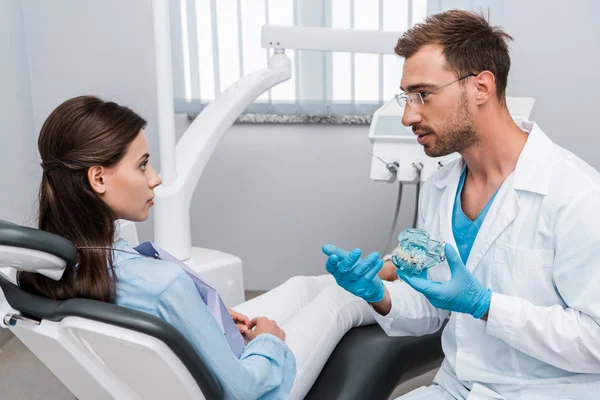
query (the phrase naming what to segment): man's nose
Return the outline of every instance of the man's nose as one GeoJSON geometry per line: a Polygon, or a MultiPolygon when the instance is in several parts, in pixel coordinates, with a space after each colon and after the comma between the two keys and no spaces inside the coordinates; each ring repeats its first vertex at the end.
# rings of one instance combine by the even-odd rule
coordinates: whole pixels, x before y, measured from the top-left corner
{"type": "Polygon", "coordinates": [[[411,105],[407,103],[404,108],[404,110],[402,120],[402,124],[408,127],[421,122],[422,118],[419,112],[418,107],[412,106],[411,105]]]}

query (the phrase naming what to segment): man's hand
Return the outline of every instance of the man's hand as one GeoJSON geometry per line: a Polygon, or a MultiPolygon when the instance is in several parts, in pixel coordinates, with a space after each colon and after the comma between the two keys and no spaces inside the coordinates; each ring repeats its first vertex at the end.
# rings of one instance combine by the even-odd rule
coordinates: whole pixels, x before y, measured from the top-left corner
{"type": "Polygon", "coordinates": [[[400,269],[397,270],[398,276],[404,281],[416,290],[424,294],[431,303],[435,307],[452,311],[470,314],[475,318],[479,319],[485,317],[489,309],[491,300],[491,290],[483,286],[471,273],[465,266],[457,252],[452,246],[447,244],[445,250],[452,277],[448,282],[443,283],[431,281],[427,277],[427,271],[423,271],[419,274],[415,275],[400,269]]]}
{"type": "Polygon", "coordinates": [[[384,296],[384,286],[382,281],[377,274],[382,267],[383,261],[379,259],[379,254],[375,252],[361,260],[361,249],[354,249],[349,253],[333,245],[325,244],[322,249],[325,254],[329,256],[326,265],[326,270],[333,275],[338,285],[353,294],[364,299],[368,302],[373,303],[381,301],[384,296]]]}
{"type": "Polygon", "coordinates": [[[254,325],[252,323],[248,317],[231,309],[228,309],[228,311],[236,325],[240,333],[243,335],[250,329],[252,329],[254,325]]]}

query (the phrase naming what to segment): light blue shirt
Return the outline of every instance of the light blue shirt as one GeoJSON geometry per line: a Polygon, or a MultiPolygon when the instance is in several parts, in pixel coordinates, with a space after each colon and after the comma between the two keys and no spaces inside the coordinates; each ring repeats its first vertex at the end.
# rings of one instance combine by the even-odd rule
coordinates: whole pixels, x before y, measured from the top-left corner
{"type": "Polygon", "coordinates": [[[474,221],[468,218],[462,210],[461,197],[462,190],[466,179],[467,168],[465,167],[460,178],[453,209],[452,224],[453,235],[457,246],[458,251],[464,264],[466,264],[474,242],[480,228],[498,191],[497,190],[474,221]]]}
{"type": "Polygon", "coordinates": [[[114,266],[117,282],[116,304],[122,306],[152,314],[168,322],[180,331],[190,342],[202,357],[220,382],[228,399],[287,399],[296,374],[296,362],[293,354],[287,345],[273,334],[261,334],[247,345],[238,360],[232,352],[218,324],[203,301],[193,281],[179,266],[172,262],[145,257],[138,254],[125,240],[118,240],[114,245],[114,266]]]}

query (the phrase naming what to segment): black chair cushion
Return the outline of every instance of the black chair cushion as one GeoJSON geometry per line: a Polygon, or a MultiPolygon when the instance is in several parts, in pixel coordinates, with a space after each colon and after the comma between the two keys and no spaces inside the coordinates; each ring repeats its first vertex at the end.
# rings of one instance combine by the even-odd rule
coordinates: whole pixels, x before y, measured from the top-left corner
{"type": "Polygon", "coordinates": [[[441,333],[443,328],[436,333],[419,337],[388,337],[378,324],[351,329],[338,345],[325,365],[323,370],[305,399],[314,400],[325,399],[362,400],[387,400],[398,384],[428,371],[440,365],[443,357],[441,346],[441,333]]]}

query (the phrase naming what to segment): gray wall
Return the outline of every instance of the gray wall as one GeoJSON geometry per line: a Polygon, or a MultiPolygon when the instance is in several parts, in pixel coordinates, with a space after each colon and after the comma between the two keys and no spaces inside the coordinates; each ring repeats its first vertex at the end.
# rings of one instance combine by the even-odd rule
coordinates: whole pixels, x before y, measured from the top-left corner
{"type": "Polygon", "coordinates": [[[567,2],[560,0],[429,0],[430,9],[438,11],[454,8],[480,10],[490,17],[491,24],[503,27],[515,40],[511,43],[511,68],[507,91],[508,96],[521,96],[536,97],[532,117],[551,138],[560,145],[572,151],[596,168],[600,170],[600,159],[597,155],[600,145],[597,128],[600,124],[600,114],[597,110],[600,99],[600,84],[598,69],[600,62],[600,2],[592,0],[575,0],[567,2]]]}
{"type": "MultiPolygon", "coordinates": [[[[100,1],[60,0],[45,1],[35,0],[23,0],[23,10],[31,73],[31,85],[35,115],[35,132],[38,133],[43,123],[52,110],[65,100],[82,94],[92,94],[127,105],[145,117],[148,122],[147,133],[154,164],[159,168],[156,109],[156,94],[152,23],[152,2],[144,0],[104,0],[100,1]]],[[[139,224],[140,240],[151,240],[151,220],[139,224]]]]}
{"type": "Polygon", "coordinates": [[[535,0],[519,1],[512,0],[505,3],[499,22],[515,39],[511,47],[513,65],[509,79],[508,94],[516,96],[532,96],[537,99],[532,118],[540,123],[541,127],[555,142],[572,151],[596,168],[600,170],[600,159],[597,154],[600,149],[600,114],[597,109],[600,104],[600,76],[599,72],[600,58],[600,1],[578,0],[567,2],[535,0]]]}
{"type": "MultiPolygon", "coordinates": [[[[29,82],[28,67],[21,3],[13,0],[0,0],[0,143],[0,185],[1,189],[0,202],[0,219],[31,226],[35,224],[35,201],[39,176],[39,166],[36,155],[35,138],[33,127],[33,114],[29,82]]],[[[0,329],[0,348],[13,336],[8,329],[0,329]]]]}
{"type": "MultiPolygon", "coordinates": [[[[250,289],[269,289],[292,275],[322,273],[324,259],[319,247],[327,241],[347,247],[358,246],[368,251],[379,250],[386,244],[397,189],[393,185],[369,181],[369,146],[366,127],[346,126],[236,126],[225,136],[205,170],[192,203],[193,245],[218,249],[240,256],[244,262],[246,287],[250,289]]],[[[29,52],[35,121],[29,123],[37,131],[50,111],[62,101],[78,94],[91,93],[118,100],[141,112],[149,120],[148,135],[155,164],[158,159],[156,130],[156,98],[154,80],[151,2],[142,0],[122,1],[101,1],[56,0],[51,2],[24,0],[25,31],[29,52]]],[[[600,5],[591,1],[496,0],[430,2],[442,7],[490,7],[493,22],[504,26],[515,39],[512,48],[513,65],[507,94],[537,97],[533,117],[554,140],[575,152],[595,167],[600,169],[600,163],[594,155],[600,143],[595,131],[600,122],[600,114],[595,109],[600,91],[600,83],[595,72],[600,61],[599,32],[592,22],[600,17],[600,5]]],[[[398,228],[410,224],[413,191],[411,187],[405,194],[406,198],[398,228]]],[[[138,224],[141,240],[152,239],[151,223],[138,224]]],[[[23,213],[23,204],[19,201],[10,212],[23,213]]],[[[188,121],[181,117],[178,130],[182,132],[188,121]]],[[[14,86],[15,80],[5,73],[2,78],[14,86]]],[[[11,63],[10,70],[23,70],[22,65],[11,63]]],[[[10,146],[28,147],[11,139],[10,146]]],[[[16,119],[27,126],[27,118],[16,119]]],[[[10,111],[13,120],[18,112],[10,111]]]]}
{"type": "Polygon", "coordinates": [[[29,72],[23,25],[23,19],[20,1],[8,0],[0,0],[0,171],[0,185],[1,189],[0,202],[0,219],[35,226],[35,201],[40,175],[40,168],[38,163],[33,120],[33,113],[29,80],[29,72]]]}
{"type": "MultiPolygon", "coordinates": [[[[312,275],[324,273],[325,257],[320,249],[324,243],[333,243],[346,248],[359,247],[365,251],[383,251],[389,236],[398,186],[369,180],[372,147],[367,138],[368,130],[366,126],[281,125],[235,125],[223,138],[202,176],[192,202],[192,235],[195,246],[213,248],[237,255],[243,260],[246,289],[269,289],[294,275],[312,275]]],[[[412,223],[414,200],[414,186],[407,186],[404,191],[404,200],[397,227],[405,227],[412,223]]]]}

